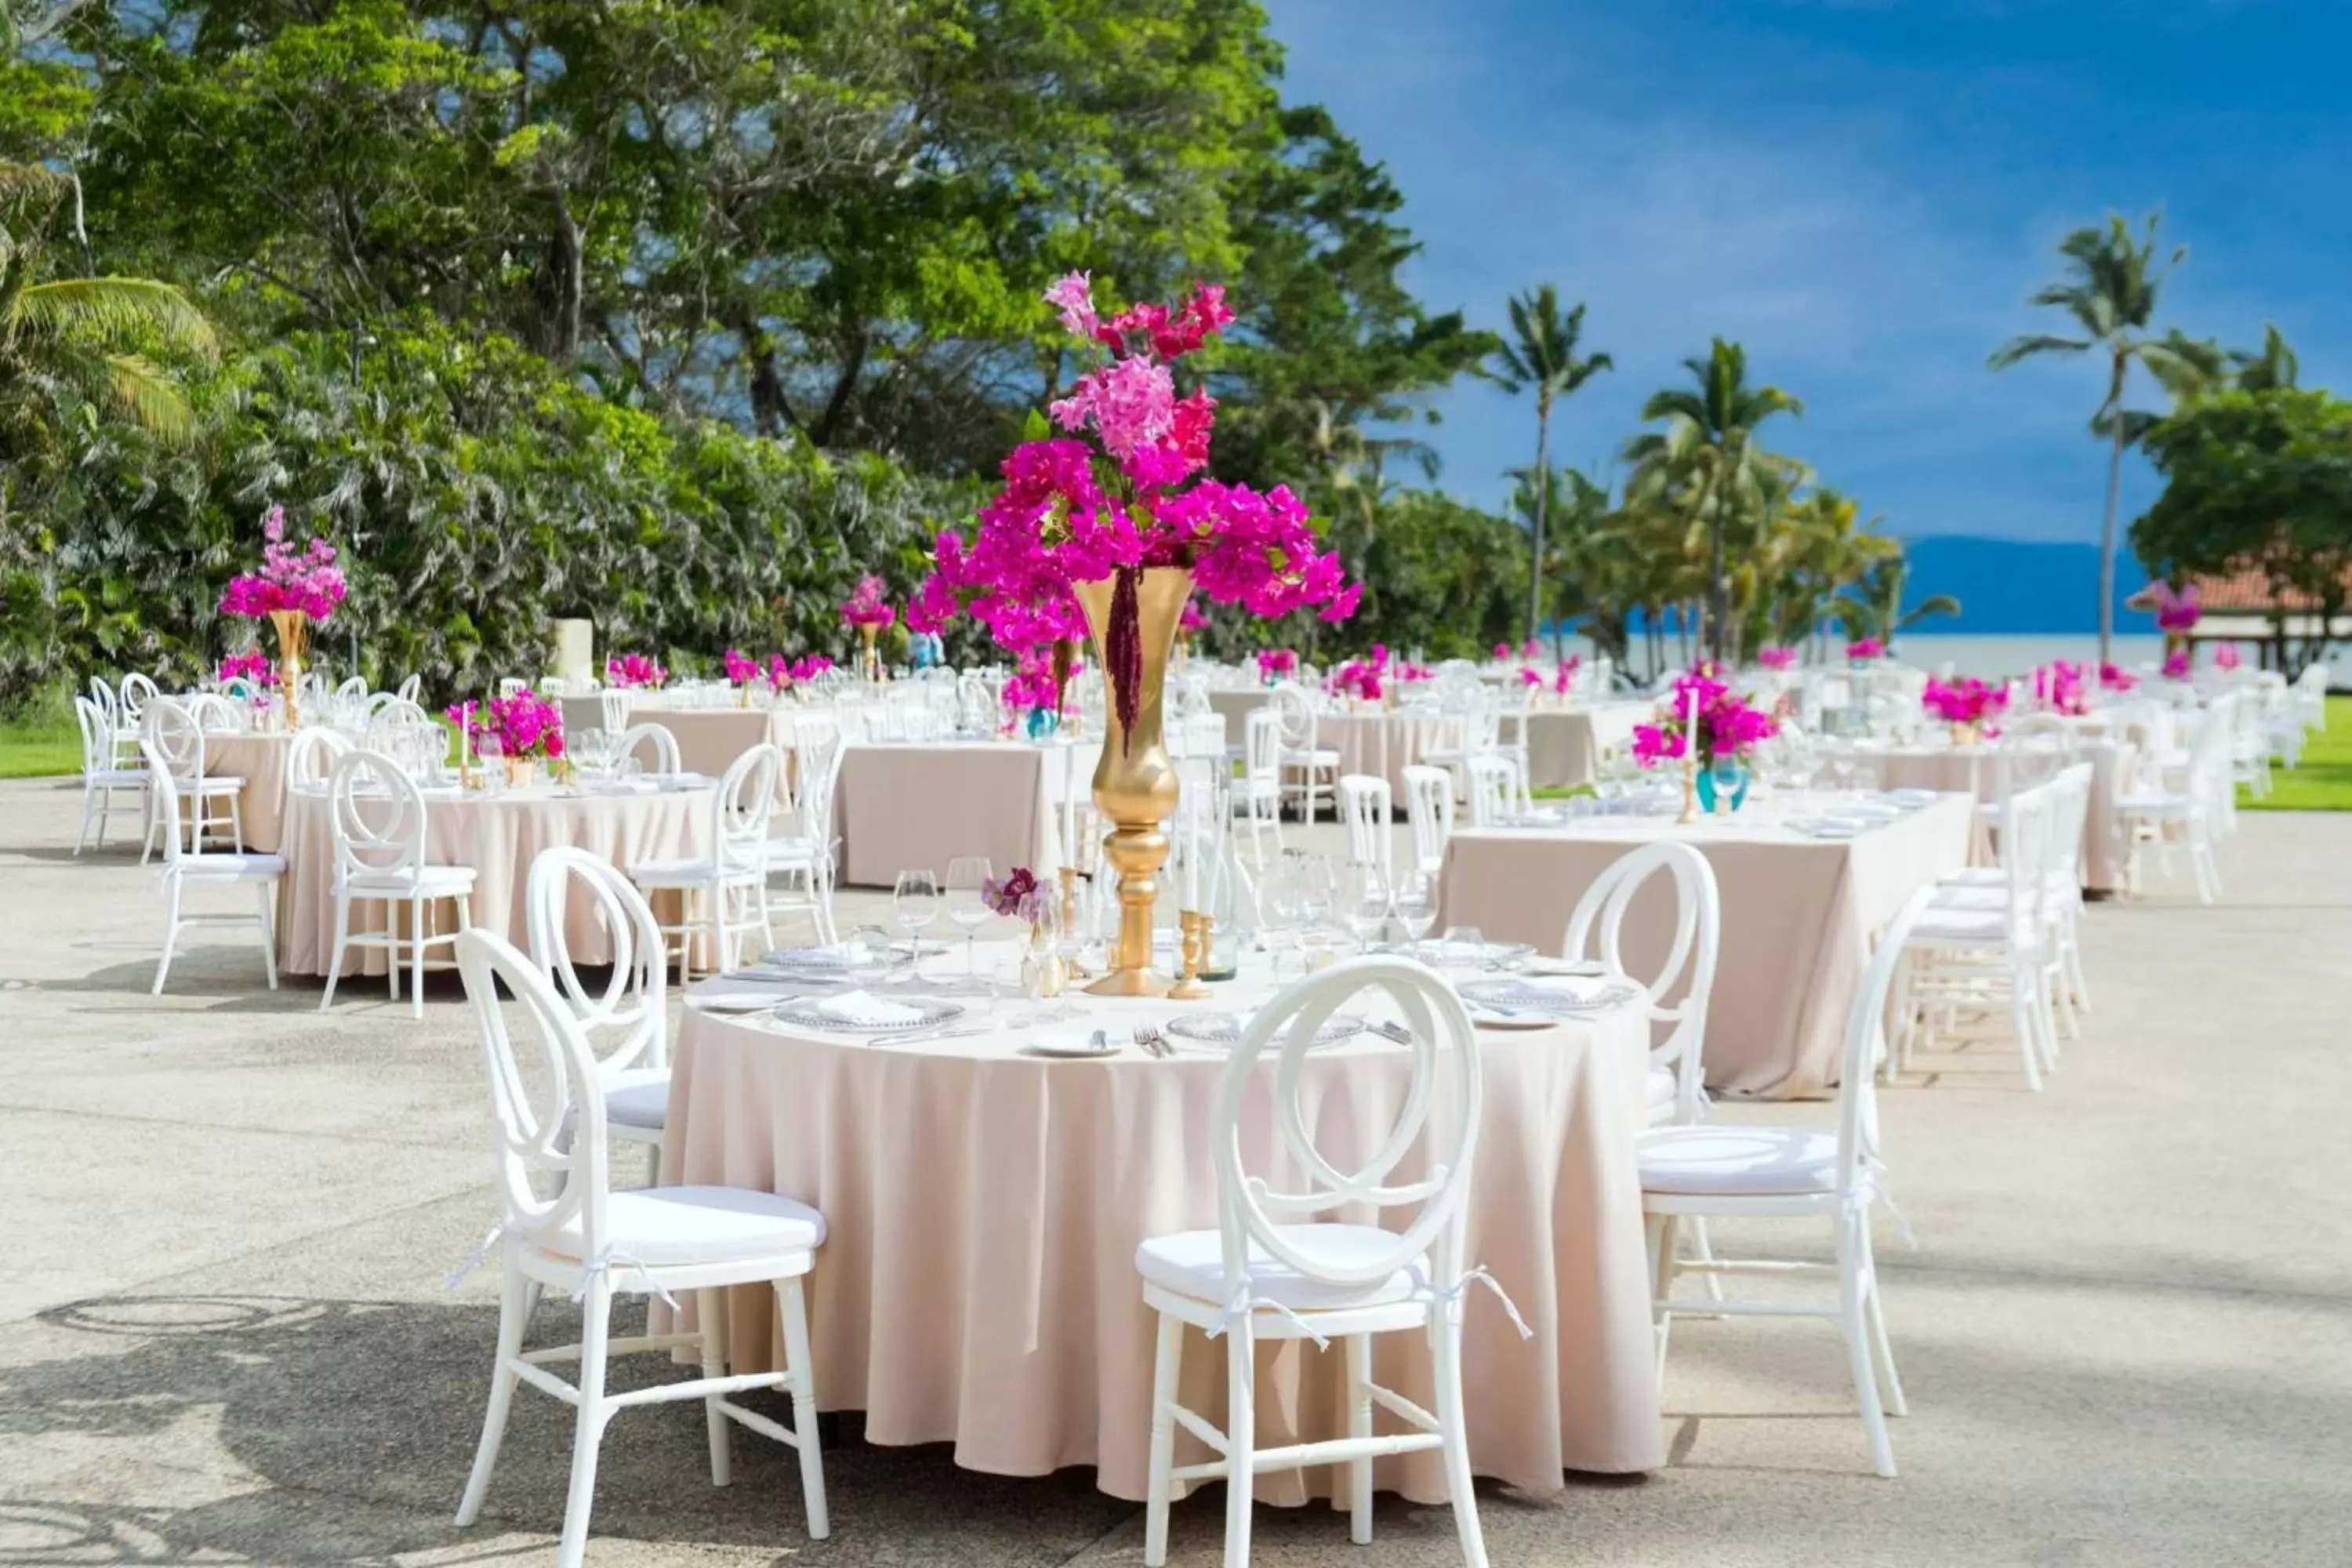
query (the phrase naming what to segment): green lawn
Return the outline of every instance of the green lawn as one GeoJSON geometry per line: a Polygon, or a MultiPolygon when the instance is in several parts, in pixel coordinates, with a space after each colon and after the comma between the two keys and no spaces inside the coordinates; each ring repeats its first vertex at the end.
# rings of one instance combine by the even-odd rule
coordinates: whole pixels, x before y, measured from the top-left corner
{"type": "Polygon", "coordinates": [[[77,724],[69,718],[62,720],[44,719],[0,725],[0,779],[6,779],[78,773],[81,767],[80,742],[77,724]]]}
{"type": "Polygon", "coordinates": [[[2273,791],[2266,799],[2255,800],[2243,787],[2239,793],[2242,809],[2352,811],[2352,697],[2330,696],[2326,701],[2326,728],[2307,739],[2298,768],[2273,767],[2273,791]]]}

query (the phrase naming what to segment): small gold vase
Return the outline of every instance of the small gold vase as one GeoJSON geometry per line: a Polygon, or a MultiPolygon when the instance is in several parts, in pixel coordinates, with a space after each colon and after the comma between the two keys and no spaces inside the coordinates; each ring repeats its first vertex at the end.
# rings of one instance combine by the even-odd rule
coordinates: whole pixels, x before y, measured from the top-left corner
{"type": "Polygon", "coordinates": [[[1955,722],[1950,725],[1950,741],[1955,747],[1970,747],[1979,743],[1982,737],[1979,726],[1974,723],[1955,722]]]}
{"type": "Polygon", "coordinates": [[[298,608],[268,611],[278,646],[278,680],[283,697],[286,726],[289,733],[299,728],[298,685],[307,644],[308,613],[298,608]]]}
{"type": "Polygon", "coordinates": [[[1171,844],[1159,825],[1175,813],[1180,784],[1164,746],[1162,712],[1165,681],[1178,625],[1192,587],[1192,574],[1184,567],[1150,567],[1138,574],[1136,595],[1142,665],[1134,722],[1122,725],[1111,680],[1108,636],[1118,576],[1071,585],[1085,616],[1104,676],[1106,737],[1092,784],[1093,798],[1104,819],[1114,826],[1104,840],[1106,860],[1119,872],[1120,931],[1105,975],[1086,989],[1095,994],[1156,997],[1167,994],[1171,982],[1153,971],[1152,910],[1159,892],[1157,874],[1167,860],[1171,844]]]}
{"type": "Polygon", "coordinates": [[[874,622],[863,622],[857,626],[863,640],[863,676],[867,680],[878,682],[882,679],[882,668],[877,647],[880,626],[874,622]]]}

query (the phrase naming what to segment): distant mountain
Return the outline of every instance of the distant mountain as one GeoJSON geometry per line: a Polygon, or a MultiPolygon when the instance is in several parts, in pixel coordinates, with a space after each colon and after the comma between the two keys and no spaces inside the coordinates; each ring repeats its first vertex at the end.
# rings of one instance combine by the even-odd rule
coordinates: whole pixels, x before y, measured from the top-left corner
{"type": "MultiPolygon", "coordinates": [[[[1917,626],[1916,632],[1980,635],[2093,633],[2096,630],[2098,551],[2095,543],[2029,542],[1965,535],[1937,535],[1906,540],[1909,567],[1906,583],[1906,607],[1931,594],[1950,594],[1962,603],[1959,617],[1935,617],[1917,626]]],[[[2151,615],[2125,609],[2122,602],[2147,582],[2146,570],[2126,551],[2117,563],[2116,628],[2122,635],[2152,634],[2157,629],[2151,615]]]]}

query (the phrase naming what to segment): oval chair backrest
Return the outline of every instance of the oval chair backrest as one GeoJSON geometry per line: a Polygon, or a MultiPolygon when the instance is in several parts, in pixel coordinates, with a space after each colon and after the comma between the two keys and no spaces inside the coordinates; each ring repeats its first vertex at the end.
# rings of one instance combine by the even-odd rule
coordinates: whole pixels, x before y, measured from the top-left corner
{"type": "Polygon", "coordinates": [[[155,752],[183,790],[193,789],[205,772],[205,731],[191,707],[173,699],[158,698],[149,701],[144,713],[143,738],[153,742],[155,752]]]}
{"type": "Polygon", "coordinates": [[[842,731],[829,721],[803,721],[796,732],[798,780],[795,794],[798,805],[800,831],[820,859],[830,857],[835,790],[843,752],[842,731]]]}
{"type": "Polygon", "coordinates": [[[74,700],[82,744],[83,768],[86,774],[95,774],[116,768],[114,730],[100,705],[89,697],[77,695],[74,700]]]}
{"type": "Polygon", "coordinates": [[[327,783],[338,760],[354,749],[352,741],[337,730],[310,727],[296,733],[289,743],[285,775],[289,785],[327,783]]]}
{"type": "Polygon", "coordinates": [[[369,726],[373,729],[390,730],[410,725],[420,725],[433,722],[419,705],[412,700],[390,694],[378,694],[371,700],[372,710],[369,726]]]}
{"type": "Polygon", "coordinates": [[[143,673],[132,672],[123,677],[121,687],[120,710],[124,720],[135,725],[142,715],[146,703],[160,693],[155,682],[143,673]]]}
{"type": "Polygon", "coordinates": [[[604,721],[604,728],[609,732],[619,733],[628,729],[629,715],[633,705],[633,692],[627,689],[607,689],[598,695],[604,721]]]}
{"type": "Polygon", "coordinates": [[[637,756],[646,773],[673,774],[682,771],[681,754],[674,734],[664,725],[649,721],[620,730],[613,753],[616,761],[633,755],[637,756]]]}
{"type": "Polygon", "coordinates": [[[1417,870],[1433,874],[1440,868],[1453,830],[1454,805],[1452,776],[1445,769],[1415,763],[1402,770],[1407,814],[1412,829],[1417,870]]]}
{"type": "Polygon", "coordinates": [[[363,703],[369,695],[370,689],[368,683],[362,676],[355,674],[345,679],[335,689],[334,695],[339,701],[354,704],[363,703]]]}
{"type": "Polygon", "coordinates": [[[530,868],[526,891],[526,922],[531,954],[538,966],[548,973],[600,1053],[597,1068],[605,1076],[635,1068],[667,1068],[667,963],[663,934],[650,904],[631,880],[609,861],[571,845],[541,850],[530,868]],[[603,986],[593,986],[583,975],[572,953],[567,934],[575,897],[585,901],[610,950],[603,986]]]}
{"type": "Polygon", "coordinates": [[[527,955],[481,927],[457,933],[456,947],[460,973],[475,1018],[489,1088],[502,1225],[510,1235],[547,1240],[575,1226],[562,1245],[584,1259],[597,1259],[606,1246],[609,1130],[593,1049],[577,1019],[527,955]],[[519,1017],[530,1062],[521,1060],[509,1018],[519,1017]],[[512,1008],[500,1005],[500,985],[515,999],[512,1008]]]}
{"type": "Polygon", "coordinates": [[[399,683],[395,694],[404,700],[421,703],[422,679],[419,673],[411,673],[399,683]]]}
{"type": "Polygon", "coordinates": [[[1885,1053],[1885,1027],[1894,975],[1910,931],[1928,908],[1937,889],[1930,884],[1917,889],[1884,931],[1850,1006],[1842,1052],[1838,1102],[1838,1150],[1835,1174],[1836,1189],[1842,1196],[1854,1191],[1869,1166],[1880,1159],[1880,1135],[1875,1100],[1876,1066],[1885,1053]]]}
{"type": "Polygon", "coordinates": [[[338,882],[353,875],[412,872],[425,865],[426,822],[425,805],[417,785],[394,759],[367,749],[353,749],[337,759],[329,780],[329,816],[338,882]]]}
{"type": "Polygon", "coordinates": [[[1643,987],[1652,1023],[1668,1026],[1665,1037],[1652,1046],[1652,1061],[1675,1072],[1676,1121],[1696,1121],[1701,1103],[1704,1036],[1720,943],[1720,897],[1717,880],[1707,858],[1687,843],[1662,840],[1644,844],[1616,858],[1587,887],[1571,915],[1562,943],[1561,958],[1573,963],[1596,957],[1610,973],[1623,974],[1643,987]],[[1622,926],[1646,884],[1662,874],[1669,879],[1675,902],[1673,933],[1663,960],[1648,975],[1633,974],[1622,953],[1622,926]]]}
{"type": "Polygon", "coordinates": [[[1318,719],[1313,703],[1305,688],[1295,681],[1284,680],[1272,688],[1269,706],[1281,721],[1281,736],[1284,748],[1292,752],[1312,751],[1317,741],[1318,719]]]}
{"type": "Polygon", "coordinates": [[[1339,811],[1348,831],[1351,864],[1376,867],[1384,874],[1390,869],[1392,805],[1391,791],[1385,778],[1365,774],[1350,774],[1340,777],[1338,788],[1339,811]]]}
{"type": "Polygon", "coordinates": [[[1482,1081],[1477,1041],[1464,1003],[1434,972],[1406,959],[1371,958],[1338,965],[1289,985],[1253,1016],[1221,1074],[1213,1134],[1225,1279],[1245,1282],[1250,1245],[1309,1279],[1332,1285],[1359,1286],[1382,1279],[1429,1254],[1436,1286],[1448,1289],[1462,1273],[1462,1230],[1478,1131],[1482,1081]],[[1336,1169],[1315,1146],[1301,1087],[1317,1031],[1342,1005],[1369,990],[1386,994],[1412,1038],[1410,1083],[1398,1117],[1379,1148],[1352,1171],[1336,1169]],[[1338,1207],[1417,1210],[1386,1244],[1343,1260],[1300,1252],[1278,1228],[1338,1207]],[[1300,1174],[1299,1191],[1277,1191],[1245,1167],[1240,1137],[1244,1103],[1265,1080],[1257,1064],[1272,1054],[1272,1108],[1282,1163],[1300,1174]],[[1423,1173],[1413,1179],[1391,1182],[1400,1166],[1414,1156],[1423,1173]]]}
{"type": "Polygon", "coordinates": [[[121,718],[121,700],[117,689],[101,676],[93,675],[89,678],[89,688],[91,700],[111,725],[116,724],[121,718]]]}
{"type": "MultiPolygon", "coordinates": [[[[163,832],[163,856],[167,868],[176,866],[184,857],[184,826],[179,793],[167,761],[151,735],[138,742],[150,774],[154,816],[163,832]]],[[[194,852],[201,854],[200,844],[194,852]]]]}
{"type": "Polygon", "coordinates": [[[764,865],[778,774],[782,765],[782,753],[773,743],[764,742],[745,751],[730,764],[719,784],[714,805],[713,854],[721,868],[740,870],[764,865]]]}
{"type": "Polygon", "coordinates": [[[1272,703],[1249,710],[1245,722],[1245,773],[1254,781],[1270,781],[1280,777],[1280,762],[1284,742],[1284,724],[1282,715],[1272,703]]]}
{"type": "Polygon", "coordinates": [[[186,698],[184,705],[202,729],[207,732],[234,734],[244,732],[248,727],[248,711],[218,693],[204,692],[186,698]]]}

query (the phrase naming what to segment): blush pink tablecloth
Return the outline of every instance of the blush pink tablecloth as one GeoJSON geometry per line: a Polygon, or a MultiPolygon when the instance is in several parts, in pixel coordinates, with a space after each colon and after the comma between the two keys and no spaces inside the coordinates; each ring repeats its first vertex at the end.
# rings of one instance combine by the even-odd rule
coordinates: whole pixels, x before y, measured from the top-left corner
{"type": "MultiPolygon", "coordinates": [[[[1646,702],[1612,702],[1569,707],[1532,706],[1527,711],[1525,731],[1531,788],[1567,788],[1594,781],[1601,751],[1629,744],[1633,725],[1648,718],[1654,706],[1646,702]]],[[[1336,710],[1319,715],[1318,745],[1341,752],[1341,772],[1382,774],[1381,731],[1388,738],[1385,772],[1393,791],[1401,792],[1402,767],[1421,760],[1425,752],[1455,743],[1451,722],[1433,711],[1402,709],[1379,713],[1336,710]]],[[[1212,691],[1212,708],[1226,717],[1229,742],[1237,747],[1244,743],[1247,714],[1270,700],[1263,689],[1212,691]]]]}
{"type": "MultiPolygon", "coordinates": [[[[1706,1083],[1718,1092],[1780,1098],[1816,1094],[1834,1085],[1846,1016],[1874,939],[1916,888],[1963,868],[1968,862],[1974,797],[1953,794],[1891,823],[1844,840],[1812,839],[1759,818],[1705,821],[1687,829],[1663,816],[1559,829],[1459,829],[1449,846],[1443,880],[1441,926],[1474,925],[1490,940],[1531,942],[1544,953],[1558,953],[1577,900],[1603,868],[1641,844],[1664,836],[1685,838],[1706,856],[1717,878],[1721,902],[1721,944],[1704,1046],[1706,1083]]],[[[1671,933],[1672,894],[1664,884],[1652,883],[1629,914],[1624,941],[1628,964],[1639,973],[1662,963],[1671,933]]]]}
{"type": "Polygon", "coordinates": [[[850,886],[892,887],[899,870],[928,868],[943,878],[951,858],[985,855],[1000,875],[1017,865],[1044,872],[1061,864],[1061,808],[1074,789],[1080,803],[1087,797],[1099,748],[1013,741],[970,741],[908,743],[854,743],[844,748],[836,783],[835,821],[842,845],[839,880],[850,886]]]}
{"type": "MultiPolygon", "coordinates": [[[[427,858],[432,863],[471,867],[478,872],[470,900],[471,921],[528,950],[524,895],[531,862],[545,847],[579,847],[624,868],[641,861],[709,854],[715,791],[706,788],[642,795],[562,796],[544,787],[501,795],[427,799],[427,858]]],[[[334,858],[327,797],[321,789],[287,792],[284,828],[288,871],[281,884],[278,933],[280,966],[291,973],[326,974],[334,930],[334,858]]],[[[575,899],[566,926],[566,939],[575,960],[591,963],[609,959],[610,946],[589,905],[575,899]]],[[[383,948],[352,948],[344,954],[344,974],[384,973],[389,956],[383,948]]],[[[384,930],[384,903],[364,900],[352,905],[353,931],[384,930]]],[[[436,931],[455,929],[453,904],[445,901],[429,918],[436,931]]],[[[446,962],[448,949],[436,948],[427,962],[446,962]]]]}
{"type": "Polygon", "coordinates": [[[278,853],[285,840],[282,823],[287,764],[294,735],[286,732],[235,734],[208,731],[205,737],[205,763],[207,774],[239,776],[245,781],[238,798],[246,849],[261,853],[278,853]]]}
{"type": "MultiPolygon", "coordinates": [[[[2079,758],[2094,765],[2092,790],[2084,823],[2081,873],[2083,888],[2095,891],[2112,891],[2121,885],[2125,859],[2118,799],[2130,782],[2127,747],[2115,740],[2084,738],[2077,742],[2079,758]]],[[[1857,753],[1885,787],[1969,792],[1986,803],[1999,798],[2000,788],[1994,748],[1980,746],[1962,748],[1905,747],[1864,750],[1857,753]]]]}
{"type": "MultiPolygon", "coordinates": [[[[1216,1193],[1207,1152],[1221,1056],[1055,1061],[1022,1056],[1009,1033],[897,1047],[819,1038],[688,1008],[675,1058],[662,1181],[739,1184],[793,1195],[820,1208],[829,1226],[809,1287],[819,1407],[865,1411],[866,1438],[881,1444],[953,1443],[960,1466],[1022,1476],[1092,1464],[1106,1493],[1144,1497],[1155,1321],[1144,1305],[1132,1255],[1147,1237],[1216,1224],[1216,1193]]],[[[1522,1342],[1491,1296],[1474,1290],[1466,1325],[1467,1413],[1475,1470],[1526,1489],[1557,1489],[1564,1469],[1631,1474],[1664,1463],[1633,1139],[1640,1116],[1647,1032],[1638,1014],[1622,1009],[1590,1023],[1532,1033],[1481,1033],[1486,1088],[1466,1258],[1489,1268],[1536,1331],[1522,1342]]],[[[1317,1145],[1343,1166],[1369,1152],[1391,1126],[1411,1075],[1404,1054],[1377,1043],[1318,1052],[1305,1076],[1317,1145]]],[[[1345,1434],[1339,1355],[1294,1344],[1262,1350],[1257,1440],[1265,1446],[1345,1434]]],[[[728,1331],[736,1371],[775,1365],[778,1354],[772,1291],[733,1290],[728,1331]]],[[[1415,1400],[1431,1398],[1426,1341],[1397,1333],[1378,1338],[1376,1376],[1415,1400]]],[[[1193,1333],[1186,1348],[1182,1395],[1192,1408],[1222,1419],[1223,1347],[1193,1333]]],[[[1447,1495],[1436,1455],[1380,1460],[1378,1485],[1428,1502],[1447,1495]]],[[[1329,1469],[1261,1475],[1260,1497],[1282,1503],[1328,1493],[1329,1469]]],[[[1095,1002],[1115,1037],[1172,1004],[1095,1002]]],[[[1276,1144],[1261,1110],[1243,1135],[1258,1158],[1276,1144]]],[[[1206,1457],[1180,1432],[1178,1464],[1206,1457]]]]}

